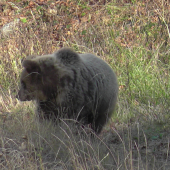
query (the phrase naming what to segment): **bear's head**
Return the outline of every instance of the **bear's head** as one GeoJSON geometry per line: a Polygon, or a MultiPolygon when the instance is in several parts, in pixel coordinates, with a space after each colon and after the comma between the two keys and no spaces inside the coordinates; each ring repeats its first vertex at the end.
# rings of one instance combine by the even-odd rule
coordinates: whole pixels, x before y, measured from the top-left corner
{"type": "MultiPolygon", "coordinates": [[[[54,68],[55,64],[55,59],[54,55],[47,55],[45,56],[39,56],[34,58],[30,57],[27,57],[22,63],[22,65],[24,68],[21,74],[20,81],[20,87],[17,98],[22,101],[26,101],[35,100],[43,101],[47,100],[46,89],[44,92],[44,88],[46,88],[47,84],[51,84],[52,78],[54,70],[55,70],[55,76],[56,74],[56,68],[54,68]],[[48,80],[47,78],[48,76],[48,80]]],[[[57,78],[58,77],[55,77],[55,81],[57,78]]]]}
{"type": "Polygon", "coordinates": [[[22,101],[28,101],[32,100],[45,101],[49,99],[56,98],[56,94],[57,95],[63,91],[66,91],[66,89],[69,89],[69,86],[72,86],[74,81],[74,73],[73,68],[76,69],[80,60],[78,54],[73,51],[69,49],[62,49],[57,52],[56,53],[42,56],[38,56],[36,57],[34,56],[28,57],[21,63],[24,68],[21,74],[20,83],[20,88],[18,93],[17,98],[22,101]]]}

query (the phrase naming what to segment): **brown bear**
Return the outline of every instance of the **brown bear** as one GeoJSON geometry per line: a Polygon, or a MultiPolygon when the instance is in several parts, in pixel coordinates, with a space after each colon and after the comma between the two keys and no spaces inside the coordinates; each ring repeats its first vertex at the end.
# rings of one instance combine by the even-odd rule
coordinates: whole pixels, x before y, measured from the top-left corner
{"type": "Polygon", "coordinates": [[[21,63],[24,68],[22,72],[20,82],[20,89],[17,96],[19,100],[24,101],[36,100],[37,104],[38,112],[43,114],[43,118],[66,118],[73,119],[85,125],[91,125],[91,127],[96,133],[100,133],[103,127],[111,116],[114,110],[117,98],[118,92],[118,86],[117,79],[115,74],[111,68],[106,62],[92,54],[79,54],[67,48],[63,48],[56,52],[57,53],[42,56],[28,57],[21,63]]]}

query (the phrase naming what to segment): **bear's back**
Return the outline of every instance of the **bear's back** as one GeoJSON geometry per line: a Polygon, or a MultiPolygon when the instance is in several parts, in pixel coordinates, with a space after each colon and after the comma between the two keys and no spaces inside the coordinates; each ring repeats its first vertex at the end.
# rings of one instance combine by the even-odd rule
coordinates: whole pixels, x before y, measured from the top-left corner
{"type": "Polygon", "coordinates": [[[96,86],[97,91],[95,92],[97,96],[99,104],[98,111],[101,110],[101,112],[104,108],[104,107],[108,108],[112,111],[115,106],[116,100],[117,100],[118,90],[118,85],[116,76],[112,68],[104,61],[96,56],[92,54],[79,54],[80,57],[85,66],[88,70],[89,81],[93,83],[94,86],[96,86]]]}
{"type": "MultiPolygon", "coordinates": [[[[103,84],[103,88],[107,91],[113,89],[114,92],[115,90],[115,94],[118,90],[117,79],[115,74],[112,68],[103,60],[96,56],[92,54],[88,54],[89,53],[85,54],[79,54],[79,55],[81,59],[84,64],[85,68],[86,66],[87,68],[91,74],[92,77],[91,78],[95,80],[96,78],[97,80],[99,76],[100,80],[102,77],[103,84]],[[110,89],[105,89],[105,87],[107,87],[110,89]]],[[[112,93],[111,91],[110,93],[112,93]]]]}

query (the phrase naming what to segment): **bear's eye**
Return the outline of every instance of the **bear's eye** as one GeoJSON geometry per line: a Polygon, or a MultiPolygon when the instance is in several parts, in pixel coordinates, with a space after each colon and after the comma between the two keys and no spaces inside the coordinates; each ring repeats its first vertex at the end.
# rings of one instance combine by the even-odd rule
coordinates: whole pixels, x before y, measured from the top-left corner
{"type": "Polygon", "coordinates": [[[24,89],[26,89],[26,85],[24,81],[23,82],[22,80],[21,85],[24,89]]]}

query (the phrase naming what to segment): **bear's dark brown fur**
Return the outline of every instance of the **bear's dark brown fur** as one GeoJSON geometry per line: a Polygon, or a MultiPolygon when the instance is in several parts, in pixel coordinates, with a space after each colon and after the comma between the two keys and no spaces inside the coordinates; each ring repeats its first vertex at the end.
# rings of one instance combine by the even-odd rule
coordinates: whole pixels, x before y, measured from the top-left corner
{"type": "Polygon", "coordinates": [[[21,85],[20,89],[18,93],[18,97],[21,101],[25,101],[36,100],[38,105],[38,111],[43,112],[44,118],[50,118],[54,116],[58,119],[59,118],[72,118],[85,125],[90,124],[92,128],[96,133],[100,133],[103,127],[108,120],[111,116],[115,107],[116,102],[118,93],[118,86],[116,77],[113,71],[107,63],[92,54],[79,54],[69,49],[65,48],[60,50],[53,54],[41,56],[38,56],[34,58],[30,57],[24,60],[22,64],[24,68],[21,75],[21,85]]]}

